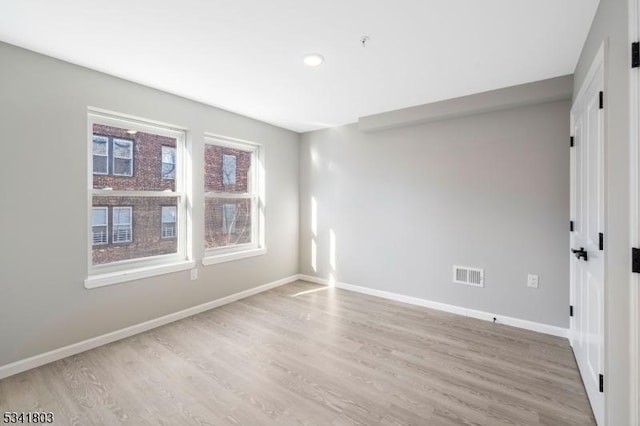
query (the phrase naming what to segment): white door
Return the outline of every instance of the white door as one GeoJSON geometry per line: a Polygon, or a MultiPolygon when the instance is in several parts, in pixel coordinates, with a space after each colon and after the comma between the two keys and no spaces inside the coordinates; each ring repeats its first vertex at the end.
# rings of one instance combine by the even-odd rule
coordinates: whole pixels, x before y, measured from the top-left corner
{"type": "Polygon", "coordinates": [[[604,108],[602,96],[603,86],[603,57],[599,54],[572,108],[572,132],[574,139],[571,157],[572,191],[572,217],[574,230],[571,234],[571,302],[573,309],[573,316],[571,320],[571,343],[594,414],[598,423],[602,425],[604,417],[603,388],[601,384],[603,371],[604,323],[604,252],[606,241],[604,237],[604,137],[603,120],[604,108]]]}

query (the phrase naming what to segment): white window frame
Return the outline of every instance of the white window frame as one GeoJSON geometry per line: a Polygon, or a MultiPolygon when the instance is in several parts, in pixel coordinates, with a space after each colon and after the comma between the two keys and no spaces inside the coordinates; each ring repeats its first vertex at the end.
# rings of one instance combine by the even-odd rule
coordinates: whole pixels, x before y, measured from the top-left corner
{"type": "Polygon", "coordinates": [[[112,163],[113,176],[128,177],[133,177],[133,166],[134,160],[133,162],[134,152],[134,145],[133,140],[116,138],[112,138],[113,150],[112,160],[113,164],[112,163]],[[128,173],[122,174],[116,173],[115,163],[117,159],[124,160],[130,160],[130,165],[128,173]],[[129,144],[130,152],[130,156],[128,157],[117,156],[115,146],[116,143],[123,143],[129,144]]]}
{"type": "Polygon", "coordinates": [[[252,157],[250,173],[247,185],[247,193],[204,192],[204,201],[211,199],[251,199],[251,242],[227,247],[206,248],[204,257],[202,261],[203,265],[210,265],[255,256],[266,254],[265,227],[265,184],[264,147],[260,144],[254,142],[213,134],[205,133],[205,145],[211,145],[235,149],[251,153],[252,157]]]}
{"type": "Polygon", "coordinates": [[[112,244],[125,244],[133,242],[133,208],[130,206],[112,206],[112,244]],[[117,216],[116,211],[120,211],[123,210],[129,210],[129,222],[122,222],[116,221],[117,216]],[[116,232],[120,232],[119,231],[118,227],[125,227],[125,225],[128,229],[128,239],[121,239],[117,236],[116,232]]]}
{"type": "Polygon", "coordinates": [[[103,264],[93,265],[92,258],[92,239],[87,236],[87,277],[84,283],[86,288],[94,288],[190,269],[196,266],[192,256],[191,225],[191,199],[192,195],[191,180],[191,169],[187,154],[190,150],[187,130],[182,127],[118,113],[102,109],[90,107],[88,111],[88,140],[92,144],[93,125],[98,124],[127,129],[170,137],[176,139],[176,168],[175,191],[166,190],[160,191],[127,191],[93,188],[93,149],[88,149],[87,186],[87,209],[90,226],[94,196],[127,196],[175,199],[177,208],[177,253],[154,256],[138,259],[130,259],[103,264]]]}
{"type": "Polygon", "coordinates": [[[109,211],[108,207],[103,206],[99,206],[93,207],[92,205],[91,213],[92,211],[91,222],[91,241],[92,247],[95,246],[105,245],[109,244],[109,211]],[[94,235],[95,233],[92,229],[96,227],[106,227],[106,241],[104,242],[95,243],[94,235]],[[93,210],[103,210],[104,212],[105,220],[105,224],[95,225],[93,222],[93,210]]]}
{"type": "Polygon", "coordinates": [[[164,150],[167,149],[172,149],[176,151],[176,156],[174,156],[174,159],[177,163],[177,151],[176,147],[173,147],[165,145],[161,145],[161,169],[160,171],[161,175],[161,179],[166,180],[175,180],[176,165],[175,161],[174,163],[168,163],[164,161],[164,150]],[[172,164],[174,167],[173,172],[174,176],[172,177],[164,177],[163,173],[164,165],[165,164],[172,164]]]}
{"type": "Polygon", "coordinates": [[[177,236],[177,207],[172,205],[162,205],[161,208],[161,239],[175,239],[177,236]],[[175,220],[171,221],[165,221],[164,218],[164,212],[163,214],[165,208],[171,208],[175,209],[175,220]],[[172,235],[168,236],[165,235],[165,224],[173,224],[173,231],[172,235]]]}
{"type": "Polygon", "coordinates": [[[93,156],[106,157],[106,173],[92,172],[93,175],[105,176],[109,176],[110,166],[109,158],[110,148],[110,141],[109,137],[104,136],[100,135],[94,135],[92,132],[92,143],[91,147],[92,155],[92,169],[93,167],[93,156]],[[93,139],[95,138],[106,139],[106,154],[96,154],[93,150],[93,139]]]}

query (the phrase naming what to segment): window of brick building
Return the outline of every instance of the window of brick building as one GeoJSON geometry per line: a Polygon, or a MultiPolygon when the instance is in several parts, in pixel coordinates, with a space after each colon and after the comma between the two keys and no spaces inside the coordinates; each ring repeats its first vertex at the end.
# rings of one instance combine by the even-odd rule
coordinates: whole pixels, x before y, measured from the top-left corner
{"type": "Polygon", "coordinates": [[[128,140],[113,138],[113,174],[116,176],[133,176],[133,141],[128,140]]]}
{"type": "Polygon", "coordinates": [[[176,148],[168,146],[162,146],[161,150],[162,160],[162,166],[161,173],[163,179],[175,179],[176,159],[176,148]]]}
{"type": "Polygon", "coordinates": [[[92,143],[93,149],[93,174],[106,175],[110,172],[108,167],[109,161],[108,162],[109,154],[109,139],[106,137],[97,135],[93,135],[92,143]]]}
{"type": "Polygon", "coordinates": [[[211,264],[265,253],[264,234],[264,198],[263,193],[264,183],[261,153],[261,146],[254,143],[217,136],[207,136],[205,140],[205,168],[204,172],[205,220],[205,255],[204,264],[211,264]]]}
{"type": "Polygon", "coordinates": [[[222,181],[223,185],[236,185],[236,167],[237,159],[236,155],[222,154],[222,181]]]}
{"type": "Polygon", "coordinates": [[[189,249],[187,245],[187,209],[184,156],[185,144],[185,132],[154,123],[91,111],[89,115],[91,133],[92,155],[90,162],[89,182],[91,186],[90,207],[91,222],[89,271],[85,286],[90,288],[193,267],[194,262],[189,259],[189,249]]]}
{"type": "Polygon", "coordinates": [[[132,207],[113,207],[112,211],[113,213],[113,243],[127,243],[132,241],[132,207]]]}
{"type": "Polygon", "coordinates": [[[92,207],[92,244],[97,245],[108,244],[108,207],[92,207]]]}
{"type": "Polygon", "coordinates": [[[177,208],[174,206],[162,206],[161,217],[161,232],[162,238],[176,238],[176,218],[177,208]]]}
{"type": "Polygon", "coordinates": [[[223,204],[223,223],[222,227],[225,234],[230,234],[235,235],[237,234],[236,229],[237,229],[235,225],[237,216],[236,208],[236,204],[223,204]]]}

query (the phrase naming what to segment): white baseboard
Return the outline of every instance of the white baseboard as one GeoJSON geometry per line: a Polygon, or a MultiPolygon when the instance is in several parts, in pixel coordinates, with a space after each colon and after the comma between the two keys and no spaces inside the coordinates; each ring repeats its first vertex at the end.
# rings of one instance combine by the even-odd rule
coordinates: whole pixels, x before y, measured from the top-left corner
{"type": "Polygon", "coordinates": [[[428,300],[355,285],[339,282],[331,282],[330,280],[302,274],[300,274],[298,279],[314,283],[331,286],[341,289],[383,298],[429,308],[492,322],[495,317],[496,322],[507,325],[538,332],[565,338],[569,337],[569,329],[492,313],[461,307],[428,300]]]}
{"type": "Polygon", "coordinates": [[[0,379],[8,377],[85,351],[122,339],[126,338],[166,324],[186,318],[211,309],[269,290],[297,280],[298,274],[272,282],[189,308],[138,324],[79,342],[8,364],[0,366],[0,379]]]}

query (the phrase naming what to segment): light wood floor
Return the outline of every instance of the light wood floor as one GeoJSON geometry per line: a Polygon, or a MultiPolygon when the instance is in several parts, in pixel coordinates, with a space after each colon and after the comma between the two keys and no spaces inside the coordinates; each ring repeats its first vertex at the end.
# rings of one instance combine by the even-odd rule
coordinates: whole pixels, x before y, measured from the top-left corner
{"type": "Polygon", "coordinates": [[[300,424],[327,425],[581,425],[595,424],[570,347],[563,339],[299,281],[150,331],[0,381],[0,411],[53,411],[57,424],[92,425],[142,424],[178,425],[277,425],[300,424]]]}

